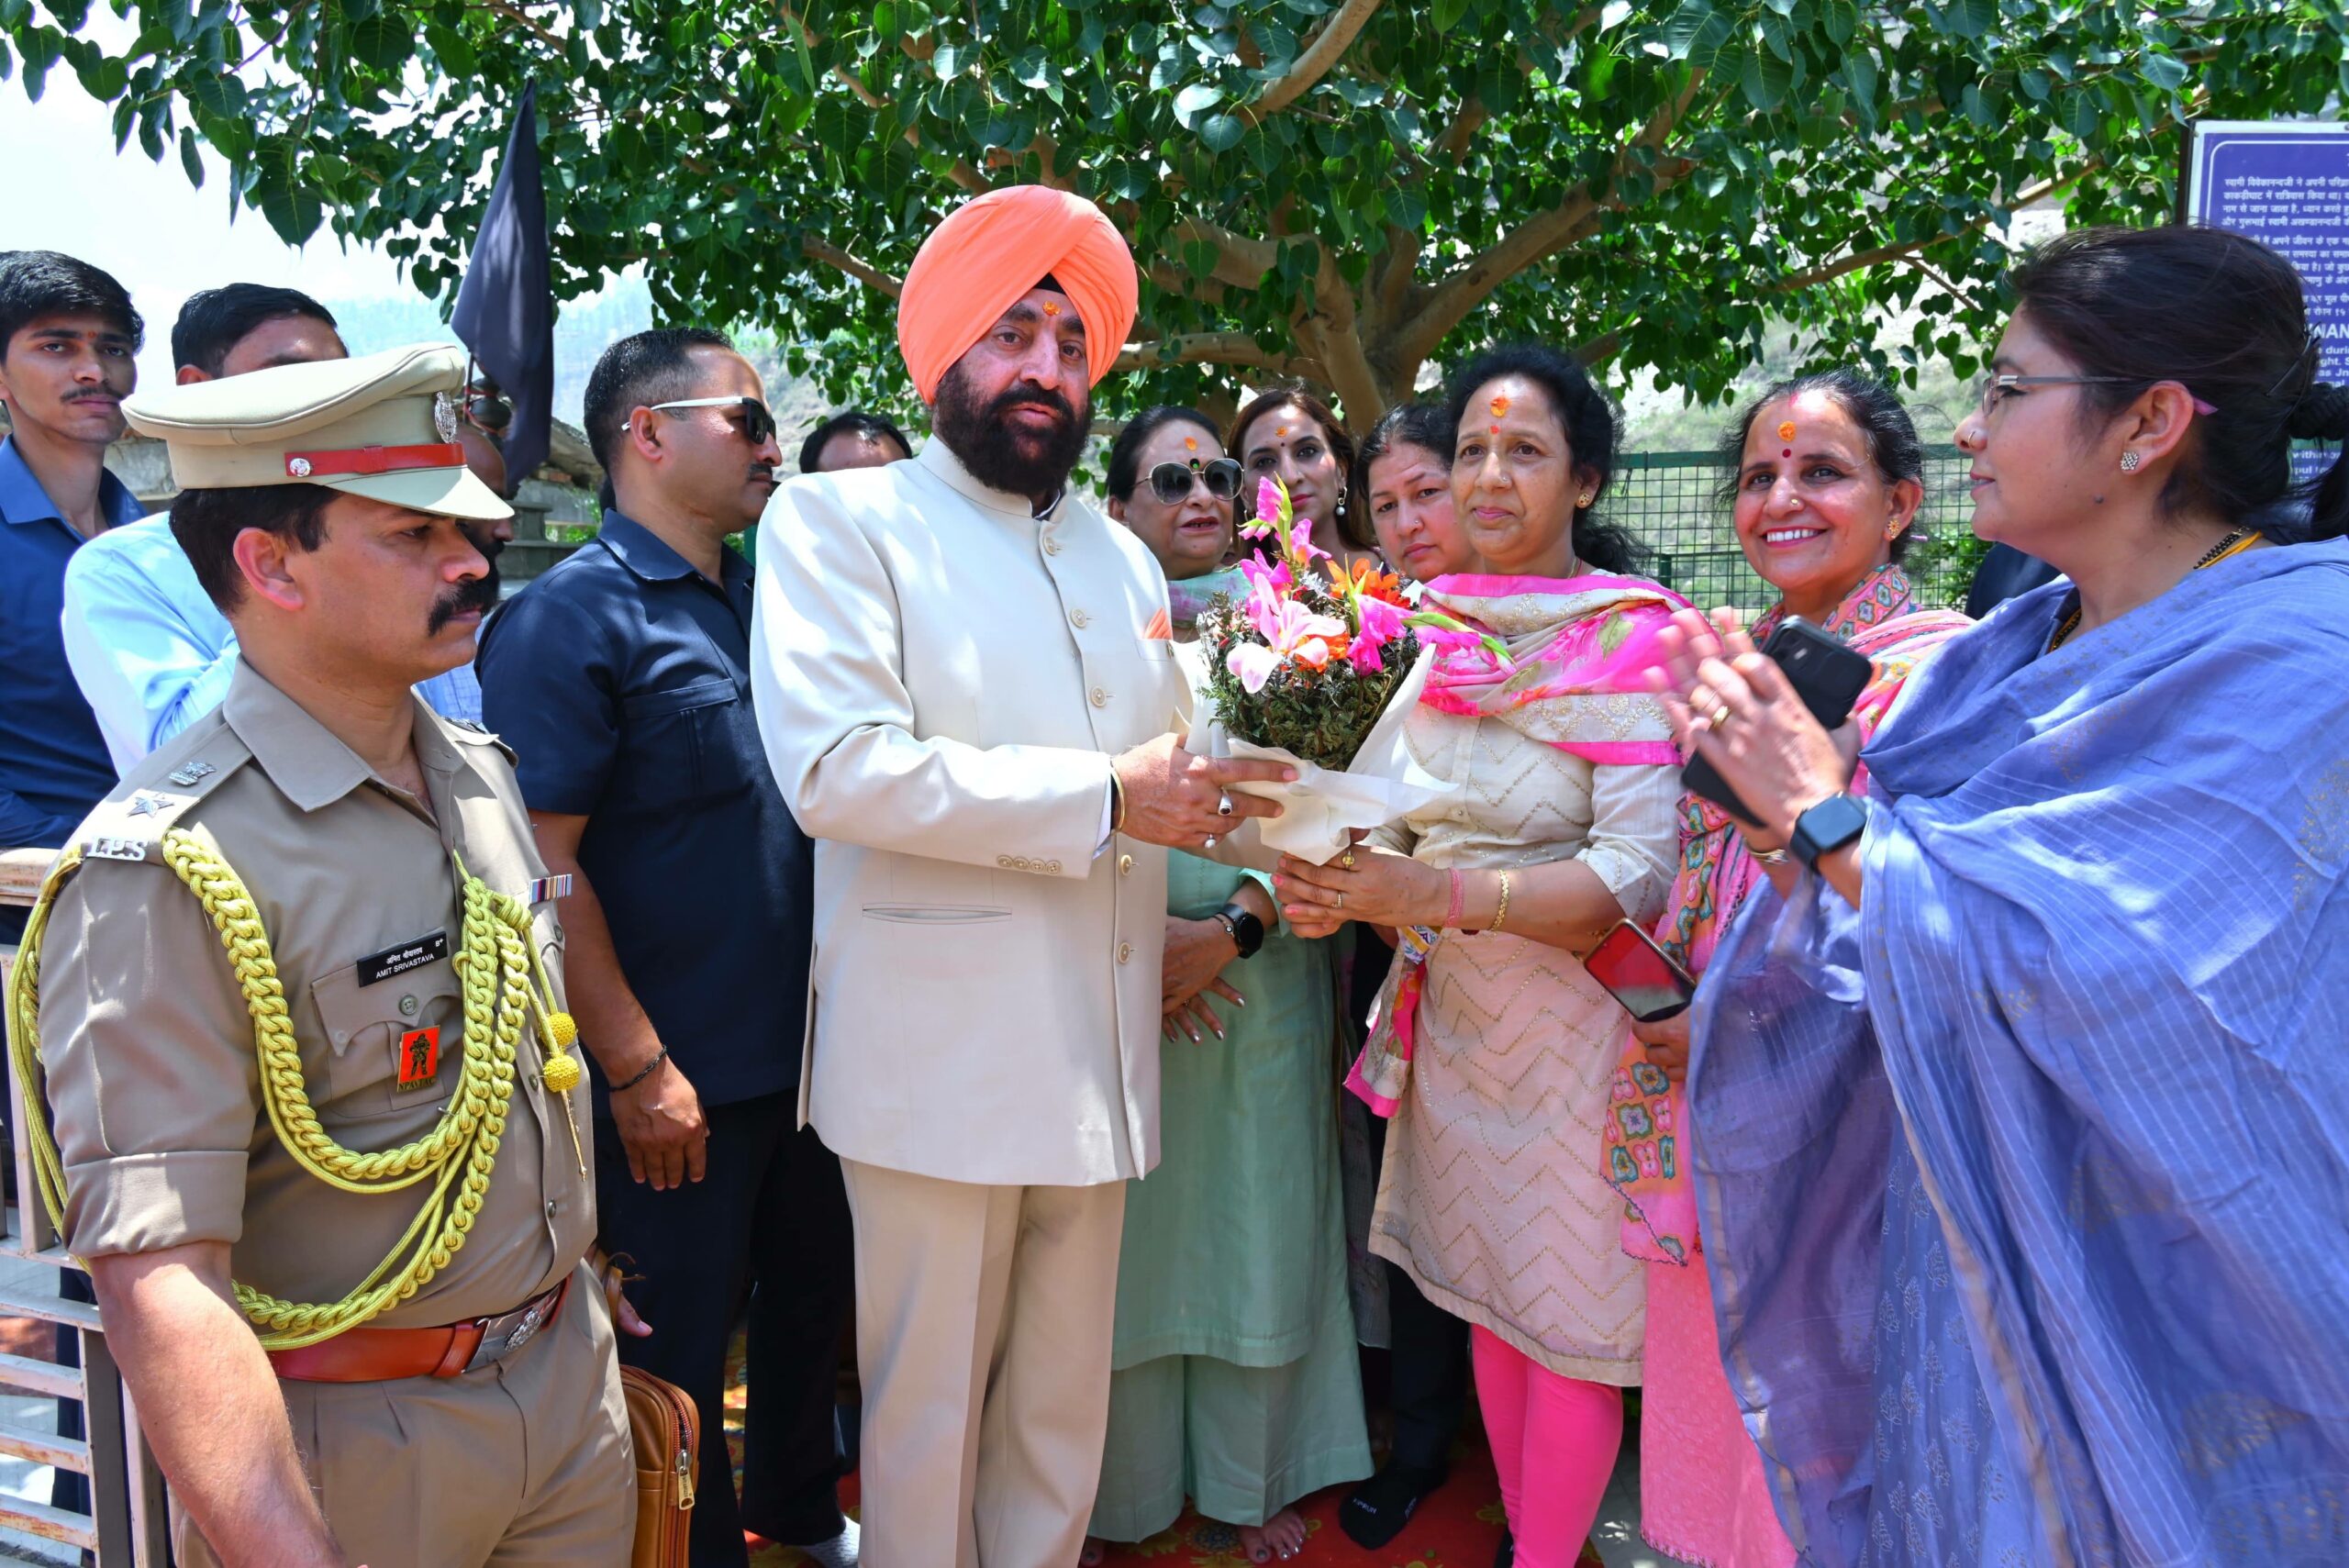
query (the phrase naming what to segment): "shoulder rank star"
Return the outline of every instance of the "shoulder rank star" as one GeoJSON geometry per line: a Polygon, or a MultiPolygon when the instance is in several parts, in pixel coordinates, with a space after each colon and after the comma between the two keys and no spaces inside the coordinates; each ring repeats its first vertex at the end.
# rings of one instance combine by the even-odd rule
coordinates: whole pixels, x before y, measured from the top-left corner
{"type": "Polygon", "coordinates": [[[128,815],[134,816],[153,815],[169,803],[167,797],[141,790],[133,795],[128,806],[128,815]]]}

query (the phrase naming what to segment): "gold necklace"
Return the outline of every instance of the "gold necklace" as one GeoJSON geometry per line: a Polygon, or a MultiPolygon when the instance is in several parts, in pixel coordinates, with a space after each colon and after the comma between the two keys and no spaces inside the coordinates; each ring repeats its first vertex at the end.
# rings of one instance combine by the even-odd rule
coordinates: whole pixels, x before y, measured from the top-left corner
{"type": "MultiPolygon", "coordinates": [[[[2190,573],[2206,569],[2251,547],[2260,537],[2256,530],[2246,526],[2239,526],[2223,537],[2189,569],[2190,573]]],[[[2082,614],[2076,589],[2071,608],[2059,623],[2047,646],[2046,651],[2051,652],[2059,648],[2078,628],[2082,614]]]]}

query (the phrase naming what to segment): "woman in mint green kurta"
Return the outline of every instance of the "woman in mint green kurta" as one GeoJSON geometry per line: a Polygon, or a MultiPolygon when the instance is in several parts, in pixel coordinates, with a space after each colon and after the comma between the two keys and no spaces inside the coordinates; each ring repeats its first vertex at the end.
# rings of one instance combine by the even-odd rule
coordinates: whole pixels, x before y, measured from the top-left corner
{"type": "MultiPolygon", "coordinates": [[[[1268,926],[1259,951],[1224,962],[1208,988],[1196,952],[1231,953],[1219,912],[1236,900],[1269,920],[1274,907],[1260,877],[1177,851],[1169,854],[1169,1029],[1161,1049],[1161,1164],[1128,1188],[1119,1281],[1108,1441],[1090,1533],[1102,1540],[1141,1540],[1174,1524],[1187,1494],[1204,1517],[1240,1527],[1249,1557],[1260,1562],[1295,1555],[1306,1529],[1290,1504],[1314,1491],[1371,1473],[1348,1292],[1337,1149],[1334,973],[1328,945],[1268,926]]],[[[1109,458],[1110,507],[1168,568],[1179,639],[1229,540],[1229,510],[1217,505],[1224,542],[1210,549],[1207,467],[1223,456],[1210,426],[1187,411],[1152,411],[1130,424],[1109,458]],[[1195,470],[1194,485],[1175,502],[1162,501],[1149,476],[1169,462],[1195,470]]]]}

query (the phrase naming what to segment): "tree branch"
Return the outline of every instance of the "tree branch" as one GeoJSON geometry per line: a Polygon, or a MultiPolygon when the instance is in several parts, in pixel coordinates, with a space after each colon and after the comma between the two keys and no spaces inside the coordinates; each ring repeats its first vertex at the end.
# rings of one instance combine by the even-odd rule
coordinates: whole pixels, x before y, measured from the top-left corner
{"type": "Polygon", "coordinates": [[[903,281],[892,276],[827,242],[807,235],[801,239],[802,252],[810,258],[826,263],[894,299],[902,296],[903,281]]]}
{"type": "Polygon", "coordinates": [[[1284,74],[1267,86],[1254,101],[1241,107],[1241,116],[1252,126],[1282,110],[1309,91],[1332,68],[1384,0],[1346,0],[1284,74]]]}
{"type": "MultiPolygon", "coordinates": [[[[1793,293],[1854,272],[1890,261],[1906,261],[1927,249],[1987,227],[1994,217],[1987,213],[1959,228],[1955,233],[1940,234],[1853,253],[1839,260],[1766,285],[1769,293],[1793,293]]],[[[2103,164],[2102,157],[2091,157],[2069,175],[2048,179],[2020,193],[2010,207],[2016,211],[2070,188],[2103,164]]]]}
{"type": "MultiPolygon", "coordinates": [[[[1622,205],[1618,201],[1599,202],[1586,181],[1557,206],[1518,226],[1432,290],[1417,317],[1397,337],[1397,358],[1412,364],[1425,360],[1447,334],[1506,281],[1594,232],[1603,208],[1622,205]]],[[[1682,93],[1660,107],[1614,162],[1619,172],[1632,147],[1660,149],[1693,104],[1706,73],[1694,71],[1682,93]]],[[[1658,172],[1654,187],[1658,193],[1685,176],[1696,165],[1690,161],[1675,170],[1658,172]]]]}
{"type": "Polygon", "coordinates": [[[1209,363],[1250,367],[1286,374],[1289,368],[1288,358],[1265,351],[1249,333],[1235,331],[1186,334],[1125,348],[1114,368],[1125,372],[1157,369],[1178,364],[1209,363]]]}
{"type": "Polygon", "coordinates": [[[1489,112],[1479,98],[1472,95],[1464,99],[1453,118],[1431,147],[1435,153],[1448,160],[1456,168],[1464,161],[1476,132],[1489,117],[1489,112]]]}
{"type": "Polygon", "coordinates": [[[1203,218],[1186,218],[1177,223],[1168,233],[1177,246],[1197,239],[1218,247],[1219,256],[1210,276],[1224,284],[1252,289],[1278,264],[1278,248],[1271,241],[1243,237],[1203,218]]]}

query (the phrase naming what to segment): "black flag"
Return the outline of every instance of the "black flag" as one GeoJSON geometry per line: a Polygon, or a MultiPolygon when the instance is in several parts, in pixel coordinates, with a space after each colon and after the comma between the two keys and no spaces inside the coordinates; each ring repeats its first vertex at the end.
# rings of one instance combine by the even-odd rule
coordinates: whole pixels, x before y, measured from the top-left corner
{"type": "Polygon", "coordinates": [[[528,477],[548,455],[553,369],[550,257],[535,113],[535,83],[524,91],[507,149],[451,316],[453,330],[511,402],[514,415],[503,439],[506,462],[512,484],[528,477]]]}

